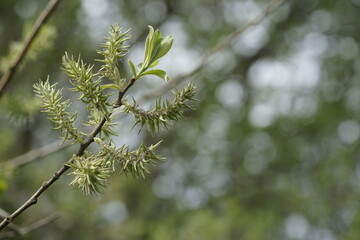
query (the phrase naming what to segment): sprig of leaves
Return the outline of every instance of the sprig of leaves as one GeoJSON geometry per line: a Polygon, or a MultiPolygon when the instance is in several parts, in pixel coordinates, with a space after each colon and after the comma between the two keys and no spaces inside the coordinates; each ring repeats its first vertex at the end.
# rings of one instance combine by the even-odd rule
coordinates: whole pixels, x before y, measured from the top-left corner
{"type": "Polygon", "coordinates": [[[138,107],[135,98],[133,106],[124,99],[124,95],[131,86],[145,75],[155,75],[167,80],[168,78],[165,71],[160,69],[151,69],[159,63],[159,59],[167,53],[172,46],[173,36],[163,37],[160,31],[149,26],[149,33],[146,39],[143,63],[139,64],[138,70],[129,59],[130,66],[133,76],[126,79],[121,77],[119,70],[119,64],[124,56],[129,52],[129,46],[123,44],[130,38],[127,31],[123,33],[120,27],[116,25],[111,27],[109,35],[101,45],[102,49],[97,52],[104,57],[100,60],[102,64],[98,72],[94,70],[95,66],[84,63],[80,56],[76,60],[65,52],[63,59],[63,71],[69,78],[73,86],[70,90],[81,93],[79,99],[85,104],[89,114],[89,120],[83,125],[95,127],[91,133],[79,133],[75,127],[76,113],[66,112],[71,102],[68,100],[62,101],[62,90],[56,90],[55,85],[50,85],[48,80],[44,83],[40,82],[34,86],[37,94],[43,101],[44,111],[48,113],[51,121],[55,124],[56,128],[65,133],[64,139],[75,140],[81,143],[79,152],[70,160],[66,166],[73,169],[71,175],[75,176],[70,185],[76,185],[86,194],[95,194],[100,192],[101,188],[105,187],[111,174],[120,166],[121,173],[145,177],[150,165],[154,165],[166,159],[158,155],[154,151],[161,141],[154,145],[147,146],[142,144],[136,149],[131,151],[129,146],[125,145],[117,149],[110,136],[118,135],[110,128],[117,124],[112,115],[116,108],[124,106],[123,111],[135,115],[135,124],[146,125],[152,134],[161,127],[167,128],[175,122],[181,120],[185,109],[192,109],[188,102],[193,99],[197,90],[191,83],[181,91],[174,91],[175,97],[173,101],[159,99],[154,109],[146,111],[138,107]],[[97,143],[101,149],[96,152],[91,152],[86,148],[93,142],[97,143]],[[115,103],[109,103],[107,98],[114,93],[118,93],[118,97],[115,103]],[[83,135],[87,137],[86,141],[82,140],[83,135]],[[113,82],[108,84],[109,80],[113,82]]]}
{"type": "Polygon", "coordinates": [[[70,82],[75,87],[70,90],[74,91],[81,92],[80,98],[83,102],[87,104],[87,109],[96,109],[100,111],[104,116],[108,116],[108,111],[107,107],[111,105],[107,101],[108,95],[104,93],[101,87],[101,79],[94,80],[95,74],[92,72],[94,65],[87,65],[81,60],[80,55],[76,61],[73,56],[69,57],[69,56],[66,52],[62,59],[64,68],[62,69],[67,76],[70,77],[70,82]]]}
{"type": "Polygon", "coordinates": [[[69,184],[76,185],[86,194],[95,194],[100,192],[102,188],[106,186],[111,173],[115,171],[116,165],[120,165],[121,171],[126,174],[130,173],[134,176],[137,177],[141,176],[145,178],[145,174],[149,173],[148,168],[148,164],[156,165],[157,163],[166,160],[161,156],[155,154],[154,150],[160,143],[155,144],[148,147],[142,143],[139,148],[133,151],[129,151],[129,146],[125,145],[119,148],[118,148],[111,142],[107,144],[99,138],[95,138],[95,142],[99,144],[101,148],[97,154],[91,154],[87,152],[82,156],[73,156],[73,160],[69,165],[75,170],[69,174],[75,176],[74,180],[69,184]]]}
{"type": "Polygon", "coordinates": [[[175,96],[174,100],[171,103],[169,100],[161,101],[161,98],[156,101],[156,105],[153,109],[147,110],[138,107],[138,106],[134,98],[134,104],[129,104],[128,102],[124,102],[125,107],[123,110],[124,112],[133,114],[136,120],[134,126],[140,124],[141,126],[139,132],[142,128],[145,125],[152,134],[156,131],[159,131],[160,128],[167,128],[175,122],[179,121],[184,118],[183,113],[186,109],[194,109],[187,103],[191,100],[195,100],[194,97],[198,89],[191,83],[181,91],[175,91],[173,92],[175,96]]]}
{"type": "Polygon", "coordinates": [[[50,85],[48,78],[45,82],[40,81],[40,82],[34,85],[35,92],[42,101],[42,111],[48,113],[49,119],[55,125],[54,129],[57,129],[64,133],[63,140],[70,140],[75,139],[82,144],[84,142],[80,134],[78,133],[77,128],[74,127],[74,123],[77,115],[76,113],[71,113],[67,111],[68,108],[71,104],[70,100],[62,101],[62,90],[56,90],[56,84],[50,85]]]}
{"type": "Polygon", "coordinates": [[[69,166],[75,170],[68,175],[73,175],[75,176],[73,180],[69,185],[76,185],[86,194],[96,194],[101,192],[101,188],[106,186],[108,179],[113,171],[113,169],[107,166],[103,161],[103,160],[96,155],[86,152],[81,156],[73,156],[73,159],[69,165],[69,166]]]}
{"type": "MultiPolygon", "coordinates": [[[[101,129],[100,136],[104,135],[105,138],[109,138],[111,136],[117,136],[118,134],[112,130],[113,127],[119,124],[118,123],[114,121],[114,117],[110,115],[108,118],[108,122],[107,120],[103,125],[101,129]]],[[[102,113],[97,110],[89,110],[89,115],[90,113],[89,120],[85,123],[83,124],[86,126],[91,126],[95,128],[96,127],[100,125],[104,118],[102,113]]]]}
{"type": "Polygon", "coordinates": [[[128,54],[130,45],[124,45],[124,42],[130,39],[132,37],[127,33],[131,30],[127,30],[126,32],[122,33],[122,29],[119,25],[111,26],[110,33],[109,31],[110,37],[105,38],[105,42],[100,44],[102,50],[96,51],[104,57],[104,58],[96,61],[103,63],[99,72],[101,76],[110,79],[115,83],[111,84],[103,85],[103,88],[107,88],[116,89],[122,91],[125,86],[126,82],[126,78],[121,78],[120,73],[118,69],[118,65],[122,58],[128,54]]]}
{"type": "Polygon", "coordinates": [[[114,164],[120,164],[122,172],[126,174],[130,173],[134,176],[138,177],[141,176],[145,178],[145,173],[149,173],[148,168],[148,164],[155,165],[158,163],[165,160],[165,158],[156,154],[154,150],[160,145],[161,141],[154,145],[148,146],[141,144],[137,150],[131,151],[129,150],[129,146],[124,145],[120,148],[117,149],[113,143],[107,144],[100,139],[95,137],[95,141],[101,146],[101,150],[98,156],[104,158],[103,162],[106,163],[114,169],[114,164]]]}
{"type": "Polygon", "coordinates": [[[144,179],[146,173],[150,173],[148,170],[148,165],[150,164],[154,166],[159,162],[165,161],[165,158],[156,154],[154,150],[160,145],[161,141],[154,145],[148,146],[141,144],[139,148],[135,150],[130,152],[128,147],[126,147],[123,156],[123,161],[120,161],[122,171],[126,174],[130,173],[136,177],[142,176],[144,179]]]}
{"type": "Polygon", "coordinates": [[[153,68],[159,63],[159,59],[168,53],[168,52],[172,46],[173,42],[173,36],[170,35],[165,37],[164,38],[159,30],[154,31],[153,26],[149,26],[149,33],[146,39],[145,46],[144,61],[138,65],[138,70],[130,59],[129,61],[129,65],[131,69],[134,79],[138,79],[146,75],[154,75],[159,77],[167,81],[168,77],[165,71],[160,69],[156,69],[148,70],[149,68],[153,68]]]}

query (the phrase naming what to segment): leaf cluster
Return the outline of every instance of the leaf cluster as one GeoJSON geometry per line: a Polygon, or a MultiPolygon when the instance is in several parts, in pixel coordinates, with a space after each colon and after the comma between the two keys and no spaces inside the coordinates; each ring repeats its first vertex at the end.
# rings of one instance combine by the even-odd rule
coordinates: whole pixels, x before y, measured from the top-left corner
{"type": "Polygon", "coordinates": [[[116,26],[111,26],[110,35],[109,37],[105,38],[106,42],[100,44],[102,50],[96,51],[103,56],[103,59],[96,60],[103,63],[99,72],[102,77],[107,78],[113,81],[113,84],[106,85],[106,87],[116,89],[120,91],[125,87],[125,81],[127,80],[120,77],[120,73],[117,67],[122,58],[128,54],[130,45],[124,45],[124,42],[132,38],[128,34],[129,30],[123,33],[121,32],[122,28],[118,25],[114,25],[116,26]]]}
{"type": "Polygon", "coordinates": [[[74,169],[70,174],[75,176],[73,180],[69,185],[76,185],[86,194],[95,194],[100,192],[101,188],[106,186],[107,181],[110,176],[112,169],[107,166],[103,161],[104,160],[95,155],[88,152],[86,152],[81,156],[73,156],[72,162],[68,165],[74,169]]]}
{"type": "Polygon", "coordinates": [[[75,60],[72,55],[70,58],[66,52],[62,59],[64,68],[63,69],[66,75],[70,77],[70,82],[75,87],[70,90],[76,91],[81,93],[80,100],[87,104],[87,108],[91,110],[97,110],[101,112],[104,116],[108,116],[108,111],[107,107],[111,105],[107,101],[108,95],[104,93],[101,87],[101,78],[94,80],[95,75],[92,71],[94,65],[91,66],[86,64],[81,60],[79,55],[78,60],[75,60]]]}
{"type": "Polygon", "coordinates": [[[181,91],[173,91],[175,97],[173,101],[169,101],[168,99],[162,101],[160,97],[156,102],[156,106],[152,109],[148,110],[145,110],[137,106],[136,100],[132,105],[127,102],[123,102],[125,106],[124,111],[125,112],[133,114],[136,120],[134,126],[140,124],[141,126],[139,132],[142,128],[145,125],[152,134],[156,131],[158,131],[162,128],[166,128],[166,129],[174,123],[179,121],[184,118],[183,113],[186,109],[193,109],[188,103],[189,101],[194,100],[194,96],[198,89],[191,83],[181,91]]]}
{"type": "Polygon", "coordinates": [[[76,185],[86,194],[95,194],[101,192],[101,187],[105,187],[111,174],[116,170],[116,166],[119,165],[122,172],[126,174],[130,173],[134,176],[137,177],[141,176],[145,178],[145,173],[149,173],[148,168],[149,164],[154,165],[158,162],[166,160],[161,156],[155,154],[154,150],[161,142],[148,147],[142,143],[139,148],[133,151],[129,151],[129,146],[125,145],[119,148],[118,148],[111,142],[107,144],[99,138],[95,138],[95,142],[100,145],[101,149],[98,153],[94,154],[87,152],[81,157],[74,155],[73,160],[69,165],[75,170],[70,174],[75,176],[74,180],[69,184],[76,185]]]}
{"type": "Polygon", "coordinates": [[[130,151],[128,146],[124,145],[120,148],[116,148],[113,143],[107,144],[100,139],[95,137],[95,141],[101,146],[101,150],[98,156],[104,159],[104,162],[113,169],[115,169],[115,164],[119,164],[122,172],[126,174],[130,173],[134,176],[138,177],[141,176],[145,178],[145,173],[149,173],[147,166],[150,164],[155,166],[157,162],[165,161],[165,158],[156,154],[153,150],[160,145],[161,141],[154,145],[148,147],[142,143],[137,150],[130,151]]]}
{"type": "Polygon", "coordinates": [[[153,68],[159,63],[159,59],[168,53],[168,52],[172,46],[173,42],[173,36],[170,35],[165,37],[164,38],[159,30],[154,31],[153,26],[149,26],[149,33],[146,39],[145,45],[145,49],[144,58],[143,62],[139,64],[137,69],[131,60],[128,61],[134,78],[137,79],[143,76],[148,75],[154,75],[159,77],[166,81],[169,79],[165,71],[160,69],[156,69],[148,70],[149,68],[153,68]]]}
{"type": "Polygon", "coordinates": [[[106,186],[109,176],[119,167],[122,173],[145,177],[145,173],[149,173],[148,167],[164,160],[162,156],[155,154],[154,150],[160,143],[149,146],[142,144],[135,150],[130,151],[131,147],[125,145],[119,148],[114,145],[111,137],[118,134],[111,128],[117,124],[112,114],[119,106],[124,106],[123,111],[135,115],[135,124],[146,125],[152,134],[161,127],[167,128],[170,124],[183,118],[183,111],[188,108],[193,108],[187,103],[195,97],[196,89],[191,83],[181,91],[174,91],[175,97],[173,101],[159,99],[154,110],[145,111],[138,107],[134,98],[134,105],[130,105],[123,97],[127,90],[144,75],[155,75],[167,80],[166,71],[159,69],[148,70],[157,65],[159,61],[171,48],[173,40],[172,36],[163,37],[160,31],[149,26],[149,33],[146,40],[145,47],[144,60],[137,70],[129,59],[130,66],[133,76],[128,80],[120,76],[119,65],[129,51],[129,46],[124,44],[130,37],[127,31],[123,33],[118,25],[111,27],[109,35],[101,45],[102,50],[97,51],[103,58],[96,60],[103,63],[97,72],[95,66],[84,63],[80,56],[76,59],[66,53],[62,60],[64,73],[70,78],[70,82],[73,86],[70,90],[81,93],[79,99],[85,104],[90,118],[82,125],[93,126],[94,130],[90,133],[79,132],[74,125],[77,114],[66,111],[71,103],[69,100],[62,101],[62,90],[56,90],[56,84],[50,85],[49,80],[34,85],[35,91],[42,101],[44,111],[48,113],[49,118],[60,131],[65,133],[64,139],[71,140],[76,140],[80,143],[83,150],[73,157],[67,165],[73,169],[74,178],[70,185],[77,185],[86,194],[95,194],[100,192],[101,188],[106,186]],[[86,149],[93,141],[101,147],[99,151],[92,153],[86,149]],[[115,93],[119,95],[115,103],[108,102],[109,96],[115,93]]]}
{"type": "Polygon", "coordinates": [[[54,129],[57,129],[64,133],[64,140],[70,140],[74,139],[80,141],[78,142],[83,143],[83,140],[81,136],[78,132],[74,125],[76,118],[77,114],[68,112],[67,109],[71,104],[70,100],[62,101],[62,90],[56,90],[56,84],[50,85],[48,80],[45,82],[40,82],[34,85],[34,90],[37,95],[42,101],[42,106],[43,112],[48,113],[49,119],[55,126],[54,129]]]}

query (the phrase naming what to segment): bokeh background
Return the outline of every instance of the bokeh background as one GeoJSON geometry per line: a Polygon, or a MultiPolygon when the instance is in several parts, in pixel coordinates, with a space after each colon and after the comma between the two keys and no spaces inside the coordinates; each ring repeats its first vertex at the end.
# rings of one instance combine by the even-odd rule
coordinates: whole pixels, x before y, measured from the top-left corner
{"type": "MultiPolygon", "coordinates": [[[[167,161],[152,170],[145,180],[114,174],[107,189],[97,197],[84,196],[79,189],[69,186],[72,176],[65,176],[41,196],[39,202],[14,222],[19,225],[26,225],[56,212],[61,216],[58,220],[26,235],[26,239],[154,239],[202,239],[206,240],[231,239],[255,240],[264,239],[331,240],[360,238],[360,152],[359,148],[360,128],[360,57],[359,52],[360,30],[360,0],[289,0],[259,24],[249,29],[232,44],[211,59],[191,80],[199,89],[196,111],[187,112],[185,121],[152,137],[145,131],[130,130],[134,118],[121,118],[121,124],[116,130],[119,134],[117,145],[125,143],[135,147],[141,142],[152,143],[165,139],[157,153],[167,157],[167,161]]],[[[61,58],[65,51],[76,56],[80,54],[85,61],[91,63],[99,56],[95,53],[111,25],[118,23],[125,29],[131,28],[132,50],[128,57],[137,63],[142,59],[144,40],[150,25],[175,38],[172,50],[161,62],[171,78],[188,73],[198,65],[200,57],[227,36],[256,17],[269,2],[264,0],[75,0],[62,2],[51,17],[44,31],[16,74],[0,102],[0,207],[10,212],[17,208],[77,150],[77,146],[72,146],[14,168],[8,163],[14,157],[56,141],[58,133],[52,129],[45,115],[40,113],[33,95],[32,84],[47,77],[66,89],[69,85],[61,70],[61,58]]],[[[0,0],[0,71],[4,71],[34,21],[46,4],[46,0],[0,0]]],[[[162,80],[148,78],[134,87],[129,94],[139,96],[163,84],[162,80]]],[[[81,119],[81,115],[83,106],[75,104],[81,119]]],[[[124,63],[123,75],[129,75],[129,70],[124,63]]],[[[77,99],[72,93],[65,91],[68,98],[77,99]]]]}

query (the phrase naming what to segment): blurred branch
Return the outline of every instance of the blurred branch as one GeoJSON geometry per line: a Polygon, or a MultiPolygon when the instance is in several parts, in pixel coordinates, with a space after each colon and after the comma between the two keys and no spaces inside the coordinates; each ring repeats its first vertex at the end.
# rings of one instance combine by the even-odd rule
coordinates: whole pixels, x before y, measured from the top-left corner
{"type": "Polygon", "coordinates": [[[6,163],[7,164],[13,168],[17,168],[18,167],[26,164],[33,161],[34,160],[51,154],[70,146],[70,143],[65,143],[61,146],[62,140],[57,140],[55,141],[38,149],[34,149],[26,153],[11,159],[7,160],[6,163]]]}
{"type": "MultiPolygon", "coordinates": [[[[19,227],[13,223],[12,223],[8,225],[8,228],[10,231],[6,233],[8,234],[21,235],[21,231],[20,227],[19,227]]],[[[9,215],[9,213],[3,209],[1,207],[0,210],[0,218],[4,218],[9,215]]],[[[1,234],[0,236],[0,240],[2,238],[1,234]]]]}
{"type": "Polygon", "coordinates": [[[56,220],[59,216],[57,213],[55,213],[48,216],[33,223],[20,228],[21,227],[18,227],[14,224],[13,223],[8,226],[11,231],[3,232],[5,233],[0,234],[0,239],[4,239],[16,237],[25,235],[42,227],[51,223],[56,220]],[[12,228],[10,228],[10,225],[12,225],[12,228]],[[15,230],[14,227],[14,226],[16,226],[15,230]]]}
{"type": "Polygon", "coordinates": [[[61,0],[50,0],[46,7],[45,8],[41,13],[37,19],[29,35],[26,39],[21,49],[15,59],[10,65],[8,69],[3,75],[0,81],[0,97],[1,97],[6,87],[10,81],[21,61],[25,56],[30,46],[38,34],[40,30],[43,25],[48,19],[55,9],[58,4],[61,0]]]}
{"type": "MultiPolygon", "coordinates": [[[[142,96],[138,99],[138,103],[150,100],[154,97],[159,95],[171,89],[175,85],[183,81],[192,77],[205,67],[211,58],[218,53],[229,46],[248,29],[258,24],[270,14],[280,7],[281,4],[287,0],[274,0],[256,17],[251,21],[244,26],[236,30],[230,34],[212,49],[207,52],[201,57],[200,64],[196,67],[190,72],[179,76],[171,80],[166,84],[159,87],[142,96]]],[[[67,145],[58,146],[58,141],[56,141],[39,149],[35,149],[18,157],[8,160],[13,163],[15,168],[17,167],[35,160],[40,157],[43,157],[65,148],[67,145]]]]}
{"type": "Polygon", "coordinates": [[[252,27],[259,24],[263,20],[274,11],[279,8],[281,4],[288,0],[275,0],[270,3],[267,6],[262,12],[251,21],[244,26],[237,29],[226,37],[221,41],[213,48],[201,56],[198,66],[188,73],[184,74],[172,79],[165,84],[153,90],[148,93],[143,95],[137,102],[142,102],[147,101],[159,95],[168,91],[181,82],[192,77],[205,67],[210,60],[210,59],[223,50],[228,47],[239,37],[247,30],[252,27]]]}

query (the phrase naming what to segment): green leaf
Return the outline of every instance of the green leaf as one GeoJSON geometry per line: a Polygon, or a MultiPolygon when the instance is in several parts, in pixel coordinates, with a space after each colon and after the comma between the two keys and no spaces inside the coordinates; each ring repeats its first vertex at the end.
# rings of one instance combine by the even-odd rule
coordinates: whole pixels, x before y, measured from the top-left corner
{"type": "Polygon", "coordinates": [[[155,61],[154,57],[160,49],[161,47],[161,43],[163,39],[162,35],[160,31],[161,30],[156,30],[154,34],[153,43],[153,45],[151,51],[151,57],[150,57],[148,65],[151,65],[153,61],[155,61]]]}
{"type": "Polygon", "coordinates": [[[154,31],[153,27],[149,25],[148,28],[149,28],[149,32],[146,39],[145,44],[144,62],[144,63],[150,60],[152,48],[153,48],[153,43],[154,31]]]}
{"type": "Polygon", "coordinates": [[[160,60],[157,60],[153,62],[148,68],[152,68],[158,65],[159,61],[160,60]]]}
{"type": "Polygon", "coordinates": [[[162,57],[166,54],[167,54],[170,49],[171,49],[173,42],[173,37],[171,34],[170,36],[166,36],[161,42],[159,48],[156,53],[152,58],[151,61],[155,61],[162,57]]]}
{"type": "Polygon", "coordinates": [[[156,69],[152,69],[154,70],[150,70],[145,72],[141,74],[141,76],[148,75],[154,75],[159,77],[166,81],[168,81],[168,77],[166,72],[164,70],[156,69]]]}
{"type": "Polygon", "coordinates": [[[135,78],[137,74],[136,73],[136,69],[132,61],[129,59],[128,62],[132,73],[134,78],[135,78]]]}

